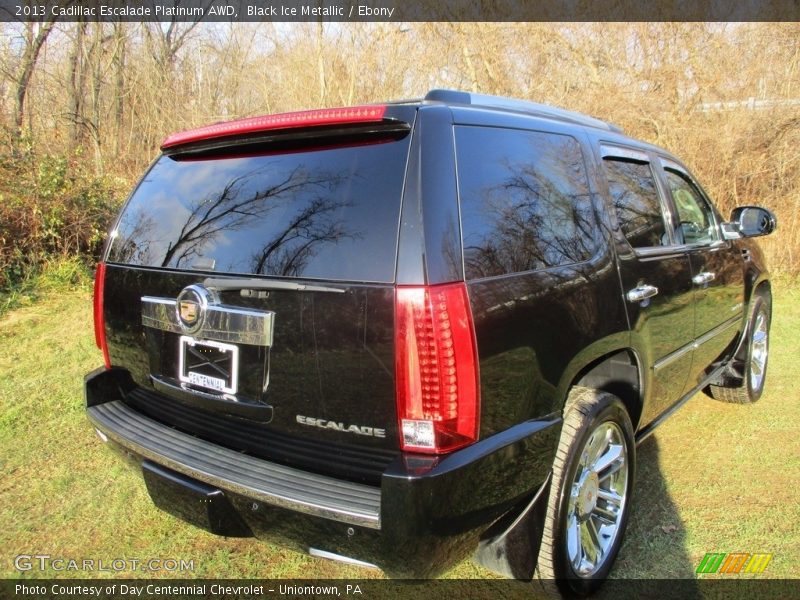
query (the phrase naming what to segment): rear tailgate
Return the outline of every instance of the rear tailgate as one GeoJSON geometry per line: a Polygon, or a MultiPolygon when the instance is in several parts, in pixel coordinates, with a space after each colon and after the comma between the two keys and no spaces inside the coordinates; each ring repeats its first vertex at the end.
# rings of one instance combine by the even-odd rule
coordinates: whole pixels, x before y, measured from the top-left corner
{"type": "MultiPolygon", "coordinates": [[[[299,138],[293,135],[206,149],[193,147],[191,152],[172,151],[156,160],[123,210],[109,245],[105,285],[105,317],[111,363],[129,370],[138,386],[127,401],[159,420],[226,445],[285,462],[363,480],[373,479],[398,450],[394,376],[394,280],[400,207],[410,140],[410,124],[383,129],[375,124],[299,138]],[[270,335],[226,336],[221,331],[245,329],[266,326],[270,335]],[[181,291],[194,284],[209,296],[210,308],[181,291]],[[193,318],[195,309],[203,311],[206,327],[194,330],[180,319],[193,318]],[[218,310],[216,328],[209,326],[211,310],[218,310]],[[253,318],[244,326],[241,313],[253,318]]],[[[408,124],[414,120],[413,108],[403,107],[408,124]]]]}

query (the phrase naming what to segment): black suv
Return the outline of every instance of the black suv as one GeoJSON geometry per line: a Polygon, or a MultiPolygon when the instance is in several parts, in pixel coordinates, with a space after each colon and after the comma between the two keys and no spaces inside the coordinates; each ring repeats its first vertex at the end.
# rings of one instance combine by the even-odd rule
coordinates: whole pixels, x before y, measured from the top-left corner
{"type": "Polygon", "coordinates": [[[725,223],[687,168],[668,151],[626,137],[618,128],[590,117],[532,103],[438,89],[420,100],[250,118],[171,135],[126,204],[111,233],[95,279],[95,328],[106,365],[85,377],[87,413],[102,440],[136,460],[157,506],[219,535],[273,538],[313,555],[377,566],[396,577],[433,577],[473,552],[480,563],[509,577],[542,579],[553,591],[588,593],[607,575],[619,549],[630,511],[637,443],[698,390],[731,402],[752,403],[762,394],[767,364],[771,290],[762,253],[750,238],[772,232],[776,219],[764,208],[742,207],[725,223]]]}

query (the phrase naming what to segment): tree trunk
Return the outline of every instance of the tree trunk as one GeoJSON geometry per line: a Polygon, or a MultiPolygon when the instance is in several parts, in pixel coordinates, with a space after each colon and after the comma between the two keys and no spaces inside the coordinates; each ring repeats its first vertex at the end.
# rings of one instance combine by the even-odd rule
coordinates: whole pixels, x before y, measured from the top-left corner
{"type": "Polygon", "coordinates": [[[94,151],[95,165],[95,174],[99,177],[103,172],[103,161],[101,149],[101,85],[103,77],[103,68],[102,64],[104,51],[103,46],[104,39],[103,34],[104,23],[95,23],[94,38],[92,42],[91,57],[92,55],[92,96],[92,107],[91,130],[94,151]]]}
{"type": "Polygon", "coordinates": [[[115,123],[114,154],[115,158],[120,156],[121,149],[121,141],[123,134],[123,124],[125,104],[124,101],[125,72],[124,74],[126,55],[126,41],[125,30],[121,23],[115,23],[115,36],[116,40],[115,49],[115,84],[114,105],[115,123]]]}
{"type": "Polygon", "coordinates": [[[86,22],[76,22],[75,27],[75,39],[69,57],[70,79],[68,93],[69,145],[69,153],[72,154],[81,144],[83,136],[83,99],[85,82],[84,53],[84,42],[87,24],[86,22]]]}
{"type": "Polygon", "coordinates": [[[25,100],[40,51],[43,46],[55,23],[54,19],[38,25],[29,22],[26,26],[26,33],[24,37],[25,45],[19,68],[15,77],[14,128],[14,133],[17,142],[21,137],[24,119],[25,100]]]}

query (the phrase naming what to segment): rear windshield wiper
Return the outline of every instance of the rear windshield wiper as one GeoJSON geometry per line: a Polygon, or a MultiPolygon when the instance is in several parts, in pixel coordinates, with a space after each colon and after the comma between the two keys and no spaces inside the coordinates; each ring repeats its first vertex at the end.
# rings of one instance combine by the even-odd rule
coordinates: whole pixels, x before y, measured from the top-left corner
{"type": "Polygon", "coordinates": [[[219,291],[248,290],[262,290],[267,291],[274,290],[345,293],[345,289],[317,285],[282,281],[276,281],[248,278],[207,278],[202,282],[206,288],[219,291]]]}

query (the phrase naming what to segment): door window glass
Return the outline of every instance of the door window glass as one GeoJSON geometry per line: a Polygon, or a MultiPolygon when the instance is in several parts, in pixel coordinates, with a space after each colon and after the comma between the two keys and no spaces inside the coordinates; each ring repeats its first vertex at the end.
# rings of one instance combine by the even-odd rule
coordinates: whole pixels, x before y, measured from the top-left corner
{"type": "Polygon", "coordinates": [[[693,184],[684,175],[666,168],[665,174],[677,211],[679,225],[677,231],[680,238],[678,241],[687,244],[708,244],[718,239],[718,235],[712,209],[693,184]]]}
{"type": "Polygon", "coordinates": [[[612,199],[616,212],[617,218],[623,233],[632,247],[639,248],[668,245],[669,241],[666,231],[662,210],[654,177],[649,163],[610,157],[603,160],[612,199]]]}

